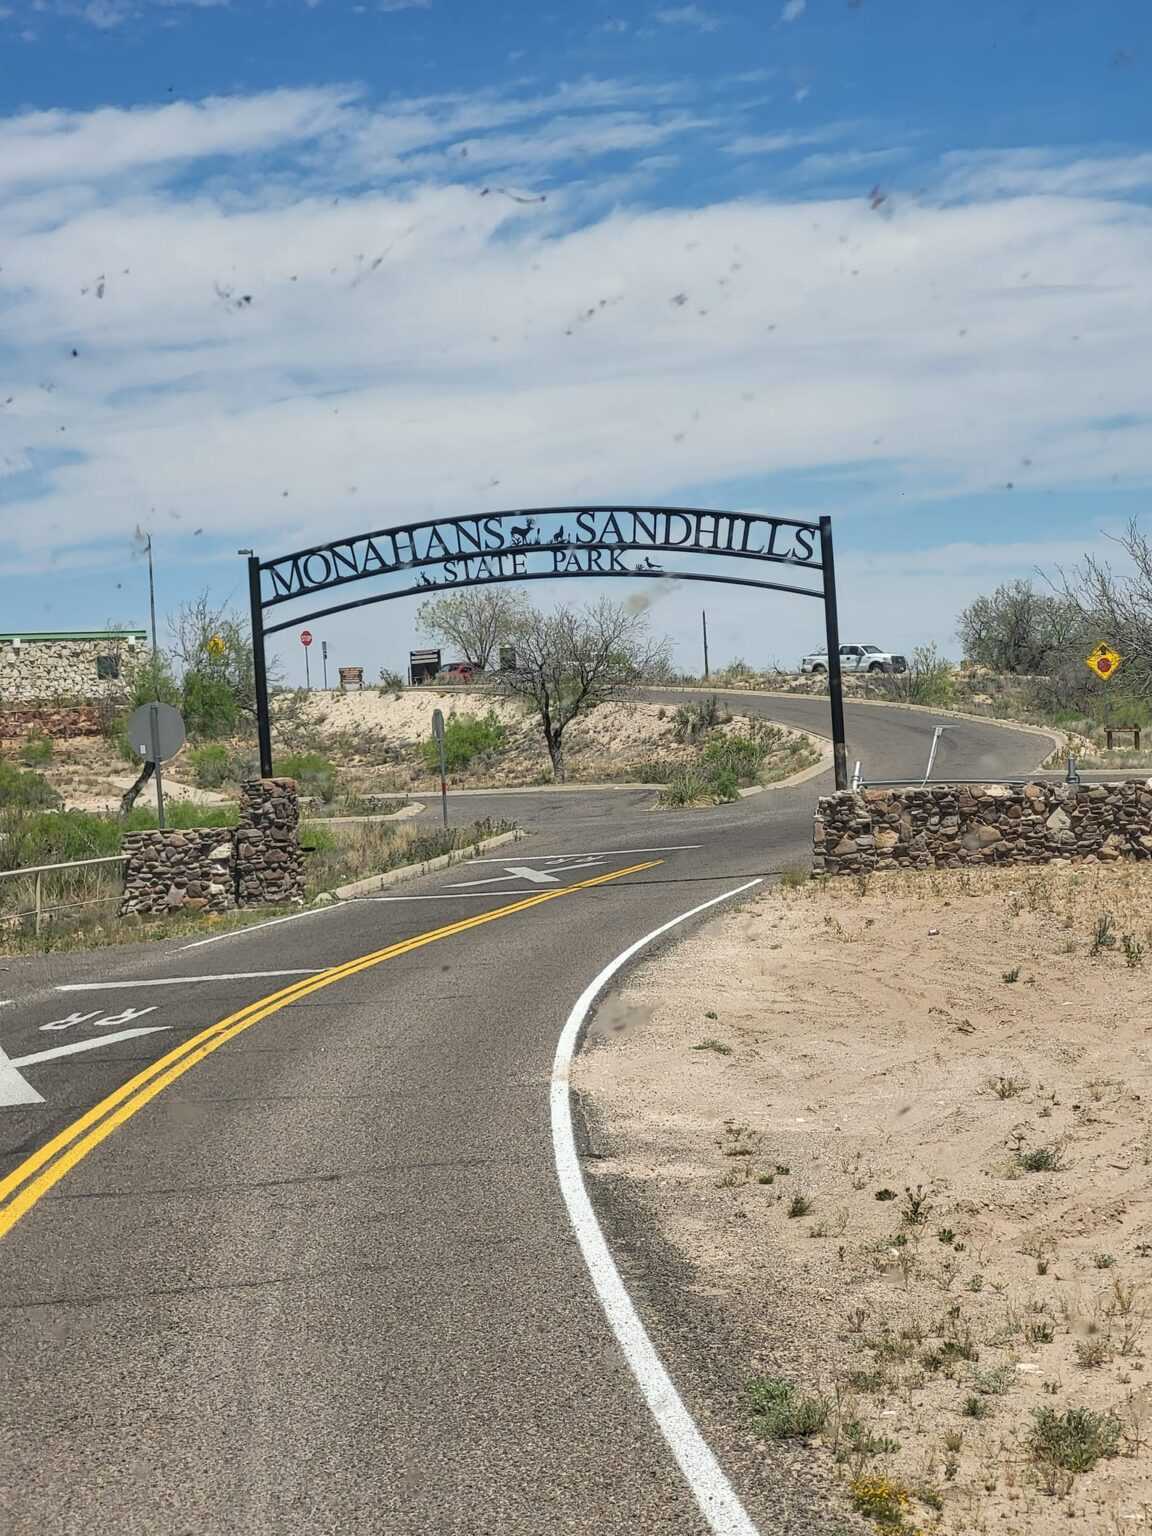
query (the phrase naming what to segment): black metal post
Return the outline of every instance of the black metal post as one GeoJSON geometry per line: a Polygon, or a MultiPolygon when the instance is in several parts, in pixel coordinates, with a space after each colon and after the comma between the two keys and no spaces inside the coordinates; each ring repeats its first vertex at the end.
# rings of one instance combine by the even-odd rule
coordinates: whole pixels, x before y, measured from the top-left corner
{"type": "Polygon", "coordinates": [[[707,622],[706,611],[702,610],[703,644],[704,669],[703,674],[704,680],[708,681],[710,676],[707,622]]]}
{"type": "Polygon", "coordinates": [[[829,690],[834,756],[835,787],[839,791],[849,789],[845,728],[833,543],[830,517],[821,516],[819,520],[823,577],[829,690]]]}
{"type": "Polygon", "coordinates": [[[272,751],[262,606],[260,561],[256,555],[250,555],[247,562],[248,569],[256,712],[261,777],[268,778],[273,775],[272,751]]]}

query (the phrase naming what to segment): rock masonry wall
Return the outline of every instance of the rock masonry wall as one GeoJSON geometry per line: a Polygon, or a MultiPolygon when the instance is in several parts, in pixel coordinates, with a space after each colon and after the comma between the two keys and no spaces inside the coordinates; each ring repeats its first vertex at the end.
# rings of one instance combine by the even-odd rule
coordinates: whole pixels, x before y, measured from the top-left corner
{"type": "Polygon", "coordinates": [[[235,908],[234,847],[232,830],[216,828],[179,831],[170,829],[136,832],[125,835],[123,850],[128,856],[124,871],[124,887],[120,910],[121,915],[175,912],[223,912],[235,908]]]}
{"type": "Polygon", "coordinates": [[[112,636],[96,639],[25,640],[18,646],[9,641],[0,644],[0,701],[6,706],[40,704],[69,704],[124,700],[131,696],[137,672],[147,663],[151,652],[145,643],[130,644],[125,637],[112,636]],[[99,658],[115,657],[120,675],[111,679],[98,676],[99,658]]]}
{"type": "Polygon", "coordinates": [[[223,912],[239,907],[267,904],[298,904],[303,902],[303,859],[298,838],[299,810],[296,783],[290,779],[252,780],[242,786],[241,822],[236,829],[154,830],[127,834],[124,841],[125,863],[121,915],[175,912],[223,912]]]}
{"type": "Polygon", "coordinates": [[[19,740],[34,735],[45,735],[56,741],[102,734],[110,712],[110,705],[86,704],[69,706],[35,705],[9,708],[0,699],[0,740],[19,740]]]}
{"type": "Polygon", "coordinates": [[[835,875],[867,873],[893,867],[927,868],[1004,863],[1043,863],[1057,860],[1094,862],[1152,858],[1152,784],[1152,780],[1102,784],[1031,783],[1020,786],[969,785],[842,792],[819,800],[814,823],[814,872],[835,875]]]}
{"type": "Polygon", "coordinates": [[[299,903],[303,901],[303,857],[299,843],[299,798],[295,781],[286,777],[247,781],[241,786],[242,806],[240,823],[235,834],[236,858],[236,892],[238,905],[299,903]]]}

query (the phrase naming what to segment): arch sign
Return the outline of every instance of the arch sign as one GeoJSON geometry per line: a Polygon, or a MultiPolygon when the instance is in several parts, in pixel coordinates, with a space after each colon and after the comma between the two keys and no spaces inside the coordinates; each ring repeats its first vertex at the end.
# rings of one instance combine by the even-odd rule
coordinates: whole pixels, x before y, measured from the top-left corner
{"type": "Polygon", "coordinates": [[[248,560],[261,768],[266,777],[272,770],[264,637],[310,621],[378,602],[485,584],[592,577],[710,582],[750,587],[820,599],[825,609],[829,683],[837,788],[848,787],[831,523],[827,516],[812,522],[745,512],[629,506],[583,506],[533,509],[429,520],[339,539],[266,560],[253,555],[248,560]],[[371,595],[361,596],[344,590],[372,580],[371,595]],[[279,616],[285,603],[293,606],[290,618],[279,616]]]}

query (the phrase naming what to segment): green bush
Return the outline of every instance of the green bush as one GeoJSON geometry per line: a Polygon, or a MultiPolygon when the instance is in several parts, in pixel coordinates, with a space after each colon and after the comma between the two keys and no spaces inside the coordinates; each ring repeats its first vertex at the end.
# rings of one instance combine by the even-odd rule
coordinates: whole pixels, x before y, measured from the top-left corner
{"type": "Polygon", "coordinates": [[[187,757],[193,772],[196,784],[202,788],[216,788],[228,781],[231,775],[231,754],[225,745],[218,743],[210,743],[189,750],[187,757]]]}
{"type": "Polygon", "coordinates": [[[54,745],[52,739],[41,733],[34,733],[25,740],[20,749],[20,758],[26,767],[33,768],[45,766],[51,761],[54,755],[54,745]]]}
{"type": "Polygon", "coordinates": [[[297,781],[302,794],[313,796],[328,804],[335,798],[337,791],[336,767],[325,757],[317,752],[300,752],[283,757],[277,762],[275,770],[278,776],[289,777],[297,781]]]}
{"type": "MultiPolygon", "coordinates": [[[[456,772],[466,768],[478,757],[499,752],[505,745],[508,731],[491,709],[484,717],[468,715],[452,716],[446,721],[444,736],[445,764],[447,771],[456,772]]],[[[437,771],[439,767],[439,748],[434,738],[430,738],[422,747],[425,765],[429,770],[437,771]]]]}
{"type": "Polygon", "coordinates": [[[57,792],[42,775],[32,772],[24,772],[5,760],[0,759],[0,808],[54,808],[61,804],[61,798],[57,792]]]}
{"type": "Polygon", "coordinates": [[[708,742],[702,753],[703,769],[710,779],[732,780],[738,787],[756,783],[766,750],[758,740],[740,735],[719,735],[708,742]]]}
{"type": "Polygon", "coordinates": [[[236,693],[225,677],[209,671],[192,670],[184,676],[182,706],[186,729],[192,735],[212,740],[233,735],[238,722],[239,708],[236,693]]]}

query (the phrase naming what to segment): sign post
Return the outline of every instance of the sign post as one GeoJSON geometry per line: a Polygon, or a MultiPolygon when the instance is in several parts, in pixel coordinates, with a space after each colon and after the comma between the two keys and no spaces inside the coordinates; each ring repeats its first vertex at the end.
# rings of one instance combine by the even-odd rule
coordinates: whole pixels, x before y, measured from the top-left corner
{"type": "Polygon", "coordinates": [[[443,713],[439,708],[433,712],[432,723],[432,731],[438,747],[442,806],[443,827],[448,828],[448,822],[445,749],[444,733],[445,729],[443,713]]]}
{"type": "Polygon", "coordinates": [[[313,642],[313,637],[310,631],[306,629],[300,633],[300,640],[304,650],[306,669],[306,687],[310,692],[310,677],[309,650],[313,642]]]}
{"type": "Polygon", "coordinates": [[[158,826],[162,831],[165,827],[165,809],[162,784],[161,763],[174,757],[186,740],[184,723],[178,711],[171,706],[153,701],[139,706],[129,719],[127,730],[129,742],[142,759],[153,764],[157,795],[158,826]]]}
{"type": "Polygon", "coordinates": [[[327,640],[323,640],[322,645],[323,684],[324,691],[328,692],[328,676],[327,672],[328,644],[327,640]]]}

